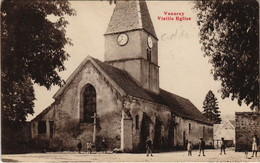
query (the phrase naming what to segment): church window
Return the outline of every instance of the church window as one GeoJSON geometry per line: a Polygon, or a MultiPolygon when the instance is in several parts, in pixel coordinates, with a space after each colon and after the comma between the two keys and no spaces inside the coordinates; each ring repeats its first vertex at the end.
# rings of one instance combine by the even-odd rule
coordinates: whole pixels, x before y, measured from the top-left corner
{"type": "Polygon", "coordinates": [[[136,128],[138,131],[139,127],[139,115],[136,115],[136,128]]]}
{"type": "Polygon", "coordinates": [[[54,122],[53,121],[49,121],[50,131],[50,138],[53,138],[54,130],[54,122]]]}
{"type": "Polygon", "coordinates": [[[189,123],[189,131],[191,131],[191,123],[189,123]]]}
{"type": "Polygon", "coordinates": [[[46,134],[46,121],[38,121],[38,134],[46,134]]]}
{"type": "Polygon", "coordinates": [[[92,117],[96,111],[96,93],[95,88],[91,85],[89,84],[85,89],[83,93],[83,115],[81,121],[82,122],[93,123],[94,119],[92,117]]]}
{"type": "Polygon", "coordinates": [[[147,49],[147,60],[150,61],[151,61],[151,50],[149,49],[147,49]]]}

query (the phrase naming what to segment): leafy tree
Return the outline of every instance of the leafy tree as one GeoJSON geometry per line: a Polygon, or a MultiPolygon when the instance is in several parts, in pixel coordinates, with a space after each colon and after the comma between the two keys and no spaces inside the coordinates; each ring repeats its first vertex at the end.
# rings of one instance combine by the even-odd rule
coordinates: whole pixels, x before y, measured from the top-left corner
{"type": "Polygon", "coordinates": [[[67,44],[71,45],[70,39],[65,37],[66,31],[65,29],[68,23],[64,18],[65,15],[74,15],[75,11],[70,7],[70,3],[67,1],[59,1],[51,0],[47,1],[37,0],[6,0],[2,2],[1,9],[1,77],[2,87],[1,96],[2,100],[1,104],[2,120],[3,126],[9,125],[17,126],[26,120],[27,114],[34,114],[33,110],[35,97],[34,94],[33,83],[36,83],[49,89],[53,85],[62,85],[63,81],[58,74],[58,72],[65,70],[63,63],[70,56],[65,52],[64,47],[67,44]],[[49,20],[50,15],[54,20],[49,20]]]}
{"type": "Polygon", "coordinates": [[[203,115],[205,116],[211,121],[216,124],[220,124],[222,120],[221,121],[220,113],[218,105],[218,103],[217,99],[212,91],[210,90],[207,94],[205,99],[203,103],[203,109],[204,107],[203,115]]]}
{"type": "Polygon", "coordinates": [[[232,100],[237,99],[240,106],[243,101],[252,108],[259,106],[259,29],[259,5],[257,0],[203,0],[195,2],[195,8],[198,9],[198,24],[200,28],[200,41],[204,52],[204,56],[209,56],[209,62],[213,65],[212,73],[215,80],[220,80],[222,88],[221,87],[222,99],[226,98],[230,96],[232,100]]]}
{"type": "Polygon", "coordinates": [[[23,129],[28,114],[34,114],[33,110],[35,97],[33,87],[33,83],[36,83],[49,89],[50,89],[51,85],[62,85],[63,81],[57,73],[66,69],[63,64],[66,59],[70,56],[65,52],[64,47],[67,44],[71,45],[70,39],[65,37],[66,32],[65,28],[68,23],[64,18],[65,15],[74,15],[75,11],[70,7],[70,3],[67,1],[57,1],[51,0],[47,1],[37,0],[6,0],[2,2],[1,9],[1,100],[2,140],[3,144],[2,149],[2,153],[17,152],[16,147],[23,144],[22,140],[16,141],[16,136],[24,132],[23,129]],[[54,19],[52,21],[48,19],[50,17],[54,19]]]}

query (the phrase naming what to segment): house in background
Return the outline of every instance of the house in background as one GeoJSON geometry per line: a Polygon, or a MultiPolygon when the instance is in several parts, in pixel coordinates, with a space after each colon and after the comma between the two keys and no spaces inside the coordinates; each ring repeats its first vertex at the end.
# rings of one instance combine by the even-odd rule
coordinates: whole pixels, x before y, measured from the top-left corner
{"type": "Polygon", "coordinates": [[[220,124],[214,124],[213,130],[214,134],[214,138],[213,136],[214,142],[214,147],[216,148],[220,148],[221,137],[222,138],[224,138],[225,142],[227,147],[231,147],[235,146],[235,121],[233,120],[225,120],[220,124]]]}

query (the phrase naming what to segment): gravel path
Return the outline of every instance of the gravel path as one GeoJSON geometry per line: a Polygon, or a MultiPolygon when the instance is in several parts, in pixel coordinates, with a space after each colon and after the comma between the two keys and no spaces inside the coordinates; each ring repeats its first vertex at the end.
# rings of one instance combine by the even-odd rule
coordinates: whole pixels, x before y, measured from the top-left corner
{"type": "Polygon", "coordinates": [[[198,150],[193,150],[192,156],[188,156],[186,151],[168,152],[158,153],[154,153],[153,157],[148,157],[144,154],[140,154],[124,153],[120,154],[106,153],[108,154],[102,153],[97,153],[93,154],[83,153],[79,154],[76,152],[66,152],[44,153],[17,154],[2,155],[2,162],[12,162],[16,161],[23,162],[260,162],[260,156],[251,158],[252,153],[250,152],[248,153],[249,158],[246,157],[245,153],[241,152],[236,152],[233,150],[227,150],[226,155],[220,155],[219,150],[215,149],[213,150],[206,150],[205,153],[206,156],[198,156],[198,150]]]}

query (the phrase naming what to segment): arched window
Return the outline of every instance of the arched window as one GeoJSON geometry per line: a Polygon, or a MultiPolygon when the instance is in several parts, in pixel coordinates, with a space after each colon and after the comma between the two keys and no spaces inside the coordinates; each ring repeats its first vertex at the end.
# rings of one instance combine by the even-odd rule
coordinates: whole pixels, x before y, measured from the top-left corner
{"type": "Polygon", "coordinates": [[[83,113],[82,111],[83,116],[81,116],[81,122],[93,123],[94,119],[90,116],[93,116],[96,111],[96,92],[94,87],[90,84],[88,84],[85,88],[83,92],[83,113]]]}

